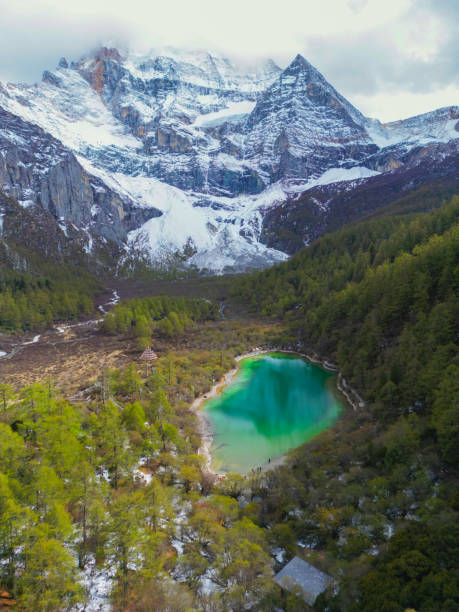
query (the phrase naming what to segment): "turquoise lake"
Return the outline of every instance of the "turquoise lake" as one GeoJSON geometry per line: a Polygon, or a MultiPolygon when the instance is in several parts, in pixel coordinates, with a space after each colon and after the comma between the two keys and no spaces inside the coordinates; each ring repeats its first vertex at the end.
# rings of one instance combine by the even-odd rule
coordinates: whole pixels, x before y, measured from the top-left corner
{"type": "Polygon", "coordinates": [[[336,375],[326,371],[298,356],[280,353],[268,353],[242,360],[237,374],[231,383],[223,389],[221,395],[206,402],[203,409],[209,419],[214,437],[212,452],[212,464],[215,471],[245,473],[279,456],[309,440],[332,425],[338,417],[343,407],[335,391],[334,379],[336,375]]]}

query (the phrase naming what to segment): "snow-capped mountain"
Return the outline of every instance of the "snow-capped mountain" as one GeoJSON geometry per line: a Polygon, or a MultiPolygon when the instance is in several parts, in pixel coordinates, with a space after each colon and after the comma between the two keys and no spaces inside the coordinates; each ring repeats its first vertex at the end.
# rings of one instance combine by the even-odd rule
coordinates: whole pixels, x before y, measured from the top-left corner
{"type": "MultiPolygon", "coordinates": [[[[157,263],[174,257],[216,272],[263,266],[287,257],[272,235],[276,227],[264,227],[279,205],[288,218],[288,202],[301,200],[301,195],[325,184],[328,192],[364,182],[379,174],[403,170],[406,163],[421,163],[439,151],[429,148],[434,143],[447,143],[459,137],[459,107],[450,107],[387,125],[365,117],[345,99],[300,54],[283,70],[269,59],[249,67],[238,65],[223,57],[203,51],[157,50],[143,55],[102,48],[73,64],[63,58],[54,72],[46,71],[37,85],[0,85],[0,188],[26,206],[41,205],[63,223],[71,223],[88,234],[88,251],[93,234],[116,242],[125,248],[125,258],[139,255],[157,263]]],[[[323,218],[328,209],[326,201],[317,199],[317,214],[323,218]]]]}

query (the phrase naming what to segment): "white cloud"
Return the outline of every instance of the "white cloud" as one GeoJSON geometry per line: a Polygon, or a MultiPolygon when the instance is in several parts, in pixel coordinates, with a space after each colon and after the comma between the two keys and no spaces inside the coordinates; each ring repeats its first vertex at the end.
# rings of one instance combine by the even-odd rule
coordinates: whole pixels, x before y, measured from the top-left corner
{"type": "Polygon", "coordinates": [[[268,55],[284,66],[300,51],[344,94],[359,105],[363,112],[386,119],[396,118],[392,111],[414,105],[418,111],[458,102],[457,98],[446,101],[447,96],[458,91],[453,87],[458,80],[457,27],[454,20],[459,4],[456,0],[349,0],[284,0],[276,4],[263,0],[128,0],[0,0],[0,80],[37,81],[44,69],[53,68],[62,55],[75,60],[99,43],[110,40],[116,45],[128,45],[142,49],[164,45],[187,46],[215,49],[239,58],[250,59],[268,55]]]}

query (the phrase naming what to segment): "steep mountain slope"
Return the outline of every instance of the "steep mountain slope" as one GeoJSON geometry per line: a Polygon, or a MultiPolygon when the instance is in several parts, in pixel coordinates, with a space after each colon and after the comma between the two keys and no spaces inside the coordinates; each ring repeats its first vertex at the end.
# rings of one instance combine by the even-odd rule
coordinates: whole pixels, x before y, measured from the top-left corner
{"type": "Polygon", "coordinates": [[[33,123],[27,122],[0,107],[0,186],[4,192],[17,200],[25,208],[38,204],[53,215],[64,227],[69,223],[86,232],[88,237],[88,250],[92,240],[91,233],[115,242],[127,239],[127,233],[159,212],[153,208],[148,210],[139,206],[127,196],[122,197],[117,193],[109,189],[102,181],[86,172],[71,150],[64,146],[61,142],[33,123]]]}
{"type": "MultiPolygon", "coordinates": [[[[447,143],[434,143],[425,148],[415,148],[404,156],[400,155],[399,160],[400,166],[388,172],[378,173],[370,177],[313,186],[306,191],[299,194],[291,192],[285,202],[270,209],[264,217],[261,240],[269,246],[292,254],[324,233],[333,231],[345,225],[379,209],[383,210],[390,203],[396,204],[401,199],[417,194],[422,190],[434,190],[438,196],[435,202],[428,201],[424,209],[417,208],[416,211],[429,209],[431,205],[440,205],[446,191],[447,196],[459,192],[459,138],[447,143]]],[[[425,202],[421,194],[420,202],[425,202]]]]}
{"type": "MultiPolygon", "coordinates": [[[[420,182],[402,179],[405,171],[422,165],[418,175],[429,181],[429,169],[447,159],[446,167],[457,166],[457,147],[440,147],[438,143],[458,142],[459,108],[451,107],[388,125],[365,117],[347,101],[299,54],[284,71],[269,59],[249,69],[237,66],[224,57],[202,51],[159,50],[143,55],[102,48],[73,64],[62,59],[54,72],[46,71],[39,85],[0,85],[0,186],[26,205],[35,202],[66,223],[71,223],[88,234],[88,245],[95,235],[114,241],[125,250],[124,262],[140,258],[154,263],[180,261],[218,272],[265,266],[280,259],[347,216],[337,212],[343,189],[347,195],[343,205],[352,209],[354,188],[358,200],[363,184],[385,185],[374,178],[379,172],[388,177],[395,171],[399,192],[389,192],[396,198],[401,190],[416,188],[420,182]],[[303,209],[311,220],[308,227],[293,228],[298,239],[287,245],[282,237],[303,209]]],[[[380,197],[367,206],[368,210],[380,205],[380,197]]]]}
{"type": "Polygon", "coordinates": [[[247,136],[245,141],[246,155],[249,159],[255,159],[259,167],[267,172],[270,182],[288,177],[316,177],[330,167],[349,167],[357,165],[366,157],[378,150],[365,130],[365,118],[330,85],[319,72],[299,54],[267,91],[261,97],[246,123],[247,136]]]}
{"type": "MultiPolygon", "coordinates": [[[[259,315],[280,318],[289,328],[277,342],[335,363],[341,374],[341,387],[355,405],[343,413],[339,426],[293,452],[283,465],[271,475],[260,492],[262,522],[273,533],[283,533],[279,541],[288,550],[289,542],[299,543],[309,559],[327,559],[329,563],[322,567],[337,577],[339,588],[320,596],[313,609],[356,612],[457,609],[459,601],[459,581],[454,569],[457,565],[459,410],[458,278],[459,251],[459,196],[434,211],[413,215],[389,216],[355,224],[322,237],[281,265],[235,279],[232,291],[259,315]]],[[[291,549],[287,558],[299,553],[291,549]]]]}
{"type": "Polygon", "coordinates": [[[46,209],[32,205],[25,207],[6,195],[0,189],[0,335],[2,339],[2,350],[0,357],[5,357],[12,347],[21,345],[1,332],[43,331],[57,321],[67,320],[89,315],[94,309],[94,297],[102,291],[103,286],[96,276],[96,271],[101,275],[111,268],[111,263],[117,255],[116,244],[96,238],[88,250],[88,235],[72,224],[59,221],[46,209]]]}

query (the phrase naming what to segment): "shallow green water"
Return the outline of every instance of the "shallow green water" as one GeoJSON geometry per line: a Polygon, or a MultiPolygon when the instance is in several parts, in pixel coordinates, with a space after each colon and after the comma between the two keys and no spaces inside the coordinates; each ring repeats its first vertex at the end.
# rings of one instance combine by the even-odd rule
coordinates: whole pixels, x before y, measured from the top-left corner
{"type": "Polygon", "coordinates": [[[209,418],[214,436],[212,453],[214,469],[221,472],[233,471],[243,473],[279,456],[309,440],[322,431],[330,427],[337,418],[342,407],[333,390],[333,375],[297,356],[275,353],[270,353],[243,360],[240,364],[240,370],[230,385],[225,388],[220,396],[206,402],[203,409],[209,418]]]}

